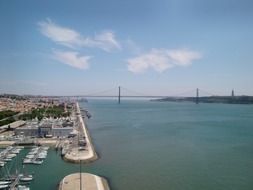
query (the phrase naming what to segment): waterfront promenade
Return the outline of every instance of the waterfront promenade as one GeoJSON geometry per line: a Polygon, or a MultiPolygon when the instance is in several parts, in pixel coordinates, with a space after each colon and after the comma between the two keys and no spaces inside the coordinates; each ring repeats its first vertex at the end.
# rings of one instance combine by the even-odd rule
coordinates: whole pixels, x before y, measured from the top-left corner
{"type": "Polygon", "coordinates": [[[70,162],[79,163],[80,161],[83,163],[88,163],[96,160],[98,157],[95,150],[91,140],[91,138],[88,131],[84,121],[81,114],[80,109],[78,102],[76,104],[76,114],[80,127],[79,132],[85,137],[86,143],[85,150],[80,150],[78,146],[73,148],[65,154],[64,158],[65,160],[70,162]]]}
{"type": "MultiPolygon", "coordinates": [[[[88,173],[75,173],[67,176],[62,179],[59,186],[59,190],[77,190],[81,189],[90,190],[110,190],[107,180],[102,177],[88,173]]],[[[85,150],[81,150],[80,151],[79,146],[72,148],[66,155],[65,153],[64,159],[67,161],[77,163],[88,163],[96,160],[98,157],[95,150],[93,145],[87,128],[81,114],[79,105],[80,104],[76,103],[76,113],[77,119],[79,126],[79,133],[80,133],[85,137],[86,143],[85,150]]]]}

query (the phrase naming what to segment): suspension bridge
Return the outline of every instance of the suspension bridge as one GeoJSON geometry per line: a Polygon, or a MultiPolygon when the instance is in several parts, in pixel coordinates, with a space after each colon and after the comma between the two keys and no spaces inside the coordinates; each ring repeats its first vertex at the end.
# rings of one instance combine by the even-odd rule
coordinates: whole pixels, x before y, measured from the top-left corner
{"type": "MultiPolygon", "coordinates": [[[[147,98],[154,99],[173,98],[184,98],[182,97],[194,98],[195,101],[198,105],[200,97],[207,97],[216,96],[218,95],[199,88],[187,90],[183,92],[173,94],[163,95],[153,95],[140,92],[125,87],[119,86],[110,89],[88,93],[83,95],[67,96],[63,96],[63,97],[82,98],[117,98],[118,103],[120,104],[122,98],[147,98]]],[[[232,90],[232,92],[229,96],[234,96],[234,90],[232,90]]]]}

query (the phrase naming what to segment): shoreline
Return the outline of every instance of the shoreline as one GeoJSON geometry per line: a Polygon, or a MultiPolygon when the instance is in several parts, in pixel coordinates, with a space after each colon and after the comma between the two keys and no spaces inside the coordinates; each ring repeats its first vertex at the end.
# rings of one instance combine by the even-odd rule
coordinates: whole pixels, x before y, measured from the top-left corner
{"type": "Polygon", "coordinates": [[[77,111],[76,113],[78,118],[81,125],[82,131],[84,134],[86,141],[86,143],[87,151],[80,152],[77,146],[77,149],[72,149],[72,151],[67,153],[64,157],[63,157],[65,161],[74,163],[78,163],[80,162],[85,163],[89,163],[94,161],[98,159],[98,157],[94,147],[91,140],[91,137],[85,124],[80,111],[79,103],[77,101],[76,104],[77,111]]]}

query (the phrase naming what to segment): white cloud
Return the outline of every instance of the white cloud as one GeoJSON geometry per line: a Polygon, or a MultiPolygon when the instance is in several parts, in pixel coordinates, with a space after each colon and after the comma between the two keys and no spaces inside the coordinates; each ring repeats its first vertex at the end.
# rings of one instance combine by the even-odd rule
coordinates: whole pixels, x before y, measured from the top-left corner
{"type": "Polygon", "coordinates": [[[50,20],[48,19],[46,22],[44,21],[38,23],[41,33],[51,39],[51,40],[64,45],[71,47],[78,45],[80,45],[81,41],[81,37],[79,33],[71,29],[62,27],[55,24],[50,20]]]}
{"type": "Polygon", "coordinates": [[[159,49],[153,49],[148,53],[142,54],[136,57],[127,60],[128,64],[128,70],[134,73],[141,73],[149,69],[153,69],[158,72],[162,72],[170,68],[172,68],[176,66],[186,66],[191,65],[193,61],[201,58],[203,56],[198,52],[192,51],[184,49],[179,50],[159,49]]]}
{"type": "Polygon", "coordinates": [[[199,59],[203,56],[198,52],[186,50],[171,50],[167,52],[169,57],[174,61],[174,64],[182,66],[186,66],[192,64],[192,61],[198,59],[199,59]]]}
{"type": "Polygon", "coordinates": [[[88,69],[89,67],[89,62],[88,62],[91,57],[89,56],[81,56],[77,53],[79,52],[69,51],[54,51],[54,59],[55,59],[60,62],[76,68],[81,69],[88,69]]]}
{"type": "Polygon", "coordinates": [[[89,40],[91,41],[90,45],[94,44],[95,47],[98,47],[107,51],[110,51],[112,49],[121,49],[121,45],[120,44],[116,39],[114,33],[111,31],[105,31],[99,34],[95,35],[93,40],[89,40]]]}
{"type": "Polygon", "coordinates": [[[113,31],[104,31],[92,37],[86,37],[82,35],[78,32],[72,29],[58,25],[53,22],[49,19],[45,20],[47,21],[42,21],[38,23],[40,32],[53,41],[60,44],[71,48],[90,47],[99,48],[108,52],[114,49],[121,49],[121,45],[120,44],[116,39],[115,35],[113,31]]]}

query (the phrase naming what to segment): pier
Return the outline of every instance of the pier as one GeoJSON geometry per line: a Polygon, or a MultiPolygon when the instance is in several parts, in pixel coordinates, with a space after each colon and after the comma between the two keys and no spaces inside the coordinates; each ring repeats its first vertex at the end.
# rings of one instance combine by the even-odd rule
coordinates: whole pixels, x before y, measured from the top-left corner
{"type": "Polygon", "coordinates": [[[88,163],[96,160],[98,157],[95,150],[93,145],[91,141],[91,138],[83,120],[78,102],[76,104],[76,114],[78,122],[79,128],[79,134],[84,136],[86,141],[86,146],[84,147],[77,146],[72,148],[68,151],[67,152],[64,157],[65,160],[70,162],[79,163],[80,161],[83,163],[88,163]],[[85,148],[82,150],[80,150],[80,148],[85,148]]]}
{"type": "MultiPolygon", "coordinates": [[[[89,190],[108,190],[110,189],[108,183],[106,179],[102,177],[88,173],[81,173],[81,164],[90,162],[95,161],[98,157],[95,150],[93,145],[87,128],[81,114],[79,105],[80,104],[76,103],[76,113],[79,132],[77,145],[69,149],[65,155],[64,154],[64,159],[67,161],[80,164],[80,172],[78,173],[71,174],[63,178],[59,186],[59,190],[84,190],[82,189],[89,190]],[[80,136],[84,137],[86,142],[85,146],[79,144],[80,142],[80,136]]],[[[55,146],[57,147],[60,145],[58,144],[55,146]]]]}
{"type": "Polygon", "coordinates": [[[109,188],[107,180],[105,178],[95,175],[87,173],[73,173],[75,174],[71,174],[63,178],[64,179],[60,182],[59,189],[57,190],[85,190],[107,190],[111,189],[109,188]]]}

